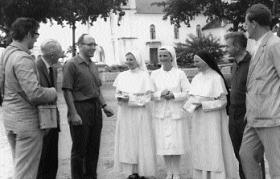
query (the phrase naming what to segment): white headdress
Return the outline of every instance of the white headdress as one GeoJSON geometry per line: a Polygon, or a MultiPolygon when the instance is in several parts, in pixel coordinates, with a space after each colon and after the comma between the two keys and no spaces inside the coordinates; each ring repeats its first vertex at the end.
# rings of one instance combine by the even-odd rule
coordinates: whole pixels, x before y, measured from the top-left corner
{"type": "Polygon", "coordinates": [[[129,54],[129,53],[133,55],[135,57],[136,61],[139,66],[139,68],[145,71],[147,71],[147,68],[145,62],[142,58],[139,51],[137,50],[129,50],[125,55],[129,54]]]}

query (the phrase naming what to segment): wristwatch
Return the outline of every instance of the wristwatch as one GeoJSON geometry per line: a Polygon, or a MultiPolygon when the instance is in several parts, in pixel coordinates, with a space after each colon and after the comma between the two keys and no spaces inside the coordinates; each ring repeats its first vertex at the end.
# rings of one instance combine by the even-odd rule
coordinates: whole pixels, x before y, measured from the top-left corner
{"type": "Polygon", "coordinates": [[[103,109],[108,105],[106,104],[104,104],[100,107],[103,109]]]}

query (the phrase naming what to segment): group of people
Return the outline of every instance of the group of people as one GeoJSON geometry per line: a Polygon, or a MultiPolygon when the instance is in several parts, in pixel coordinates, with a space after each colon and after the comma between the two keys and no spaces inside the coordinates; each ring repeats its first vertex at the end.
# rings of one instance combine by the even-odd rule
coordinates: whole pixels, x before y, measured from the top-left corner
{"type": "Polygon", "coordinates": [[[115,153],[114,157],[115,169],[127,176],[137,173],[141,176],[151,177],[156,175],[156,154],[163,157],[167,174],[166,179],[180,179],[180,157],[186,153],[186,144],[191,143],[191,152],[193,167],[193,177],[197,179],[205,179],[209,178],[216,179],[238,178],[238,171],[237,161],[235,157],[228,130],[227,105],[227,98],[229,98],[229,90],[222,74],[219,69],[215,60],[208,52],[203,50],[196,53],[194,57],[194,63],[198,68],[199,73],[195,76],[190,84],[187,77],[184,72],[177,67],[175,48],[171,46],[163,46],[159,48],[158,57],[161,64],[161,68],[154,71],[149,75],[145,63],[138,52],[130,51],[125,55],[127,65],[130,70],[120,73],[113,84],[116,88],[116,96],[118,103],[118,110],[115,140],[115,153]],[[191,125],[191,140],[185,135],[187,130],[186,121],[187,120],[186,111],[192,114],[191,125]]]}
{"type": "Polygon", "coordinates": [[[125,56],[126,63],[130,70],[120,73],[117,77],[113,85],[116,89],[115,95],[118,102],[118,110],[115,140],[115,153],[114,157],[115,169],[127,176],[132,176],[134,172],[146,177],[155,176],[156,168],[155,154],[163,157],[167,174],[165,179],[180,179],[180,158],[185,153],[186,144],[191,144],[192,173],[193,179],[260,179],[265,178],[264,155],[267,160],[270,175],[272,179],[280,179],[280,173],[280,90],[280,39],[272,33],[270,28],[272,16],[270,10],[262,4],[256,4],[247,9],[245,21],[249,38],[256,41],[256,51],[251,54],[246,50],[247,44],[247,36],[241,32],[232,32],[225,35],[226,50],[234,59],[230,89],[213,56],[206,50],[197,51],[194,55],[194,65],[199,69],[190,84],[186,75],[177,66],[175,49],[170,46],[159,47],[158,56],[162,68],[154,71],[149,75],[144,62],[138,52],[128,51],[125,56]],[[191,114],[191,129],[184,123],[187,119],[186,113],[191,114]],[[190,140],[186,135],[186,130],[190,130],[191,135],[190,140]]]}
{"type": "MultiPolygon", "coordinates": [[[[190,145],[194,179],[261,179],[264,175],[264,153],[268,163],[269,172],[272,179],[280,179],[280,45],[280,39],[271,32],[271,12],[267,7],[261,4],[255,4],[247,10],[245,21],[249,38],[256,40],[257,49],[252,55],[246,51],[247,39],[242,32],[233,32],[225,35],[226,50],[235,59],[230,89],[213,56],[206,50],[197,51],[194,55],[194,64],[199,70],[190,83],[185,73],[177,67],[175,48],[171,46],[163,46],[158,49],[158,57],[162,67],[149,74],[144,61],[138,51],[130,50],[125,55],[125,62],[129,70],[119,74],[112,85],[116,88],[115,96],[118,104],[117,120],[115,134],[114,169],[122,174],[126,178],[131,178],[139,176],[156,177],[156,154],[163,157],[166,170],[166,179],[181,179],[180,164],[181,156],[186,153],[186,145],[190,145]],[[186,131],[190,129],[186,126],[187,113],[191,114],[191,137],[186,136],[186,131]]],[[[55,64],[64,55],[60,43],[53,39],[48,39],[41,44],[42,55],[35,60],[30,52],[39,35],[39,24],[33,18],[19,18],[11,25],[11,35],[13,42],[6,48],[1,56],[0,65],[0,87],[3,100],[3,119],[6,132],[12,151],[14,166],[14,179],[56,179],[58,164],[58,139],[60,128],[59,114],[56,119],[57,126],[49,129],[41,129],[39,122],[38,105],[56,105],[57,99],[56,85],[57,71],[55,64]]],[[[94,55],[96,44],[95,39],[88,34],[82,34],[78,40],[79,53],[65,64],[63,68],[63,81],[62,88],[68,110],[67,114],[72,141],[71,158],[71,175],[73,179],[97,179],[97,167],[102,126],[102,110],[108,118],[115,114],[106,103],[100,89],[101,83],[96,65],[90,60],[94,55]]]]}
{"type": "MultiPolygon", "coordinates": [[[[60,127],[60,121],[59,112],[57,106],[57,65],[58,59],[64,56],[60,43],[56,40],[52,39],[45,40],[40,47],[42,53],[36,60],[30,51],[39,36],[39,23],[35,20],[31,18],[20,17],[16,19],[11,26],[11,31],[12,43],[7,46],[1,56],[0,65],[0,84],[3,111],[2,115],[7,136],[12,152],[14,167],[14,179],[55,179],[57,174],[58,166],[58,142],[60,127]],[[52,114],[56,114],[55,121],[56,125],[49,128],[43,127],[40,119],[39,106],[47,106],[51,105],[56,106],[55,113],[44,113],[40,115],[52,114]]],[[[71,174],[73,179],[96,179],[97,175],[96,171],[99,154],[100,138],[102,126],[102,111],[108,116],[112,116],[113,112],[105,102],[100,89],[101,83],[96,65],[91,61],[91,57],[93,57],[96,45],[94,38],[87,34],[82,34],[78,41],[79,54],[68,61],[63,70],[63,83],[62,87],[65,99],[68,109],[68,119],[72,141],[71,160],[71,174]]]]}

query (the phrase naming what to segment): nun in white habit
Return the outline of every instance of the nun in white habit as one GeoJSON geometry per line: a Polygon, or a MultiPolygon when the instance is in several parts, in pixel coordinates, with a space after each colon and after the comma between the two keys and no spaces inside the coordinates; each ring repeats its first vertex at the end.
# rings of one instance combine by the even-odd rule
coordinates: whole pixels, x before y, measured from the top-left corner
{"type": "Polygon", "coordinates": [[[192,139],[191,139],[193,166],[194,169],[193,174],[193,179],[235,179],[239,178],[238,167],[238,163],[235,157],[228,129],[227,103],[229,103],[228,89],[225,80],[214,59],[207,51],[199,51],[194,57],[194,63],[198,68],[199,73],[193,78],[191,85],[190,96],[184,107],[187,110],[193,114],[192,121],[192,139]]]}
{"type": "Polygon", "coordinates": [[[159,49],[158,57],[160,62],[162,66],[160,69],[156,70],[151,73],[151,77],[155,88],[155,92],[153,93],[154,107],[153,114],[156,142],[156,154],[163,156],[165,164],[167,171],[167,175],[166,179],[180,179],[180,173],[179,168],[181,155],[185,154],[185,146],[187,138],[185,136],[185,130],[187,130],[185,124],[186,116],[182,107],[187,98],[189,89],[190,89],[190,84],[184,72],[180,70],[177,66],[176,55],[174,47],[170,46],[164,46],[159,49]]]}
{"type": "Polygon", "coordinates": [[[128,176],[134,173],[138,173],[141,176],[155,176],[155,161],[156,163],[154,144],[152,132],[152,123],[150,107],[151,94],[154,90],[153,86],[144,61],[138,52],[134,51],[131,51],[125,54],[126,61],[125,62],[129,69],[128,71],[123,72],[118,75],[113,84],[116,89],[116,97],[118,101],[118,110],[116,127],[115,142],[114,169],[128,176]]]}

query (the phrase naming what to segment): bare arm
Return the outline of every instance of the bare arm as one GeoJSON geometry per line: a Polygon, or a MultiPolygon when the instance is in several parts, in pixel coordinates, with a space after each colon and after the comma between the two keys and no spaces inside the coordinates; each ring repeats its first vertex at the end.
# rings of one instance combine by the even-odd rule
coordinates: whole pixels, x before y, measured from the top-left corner
{"type": "Polygon", "coordinates": [[[107,117],[110,117],[114,115],[113,110],[109,107],[108,106],[105,101],[102,93],[100,89],[100,91],[99,99],[101,106],[102,104],[102,108],[107,117]]]}
{"type": "Polygon", "coordinates": [[[66,89],[64,91],[63,89],[64,96],[68,109],[68,122],[74,125],[81,125],[82,123],[82,121],[78,113],[77,112],[77,111],[74,104],[74,99],[71,91],[66,89]]]}

